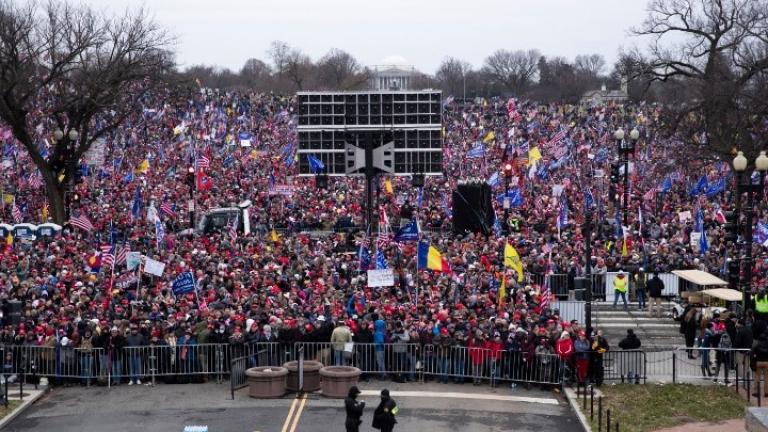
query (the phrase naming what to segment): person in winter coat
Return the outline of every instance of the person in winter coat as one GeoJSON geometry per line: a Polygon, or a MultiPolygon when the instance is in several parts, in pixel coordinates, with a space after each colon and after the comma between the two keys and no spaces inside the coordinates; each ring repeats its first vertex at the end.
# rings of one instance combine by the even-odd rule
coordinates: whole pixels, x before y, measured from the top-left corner
{"type": "Polygon", "coordinates": [[[396,403],[390,396],[388,388],[381,391],[381,400],[374,412],[372,427],[380,430],[383,432],[392,432],[396,423],[397,423],[396,416],[398,414],[399,410],[396,403]]]}
{"type": "Polygon", "coordinates": [[[750,354],[750,367],[755,373],[755,391],[752,396],[759,397],[760,388],[763,387],[763,396],[768,398],[768,334],[764,332],[757,340],[750,354]]]}
{"type": "Polygon", "coordinates": [[[410,342],[410,335],[401,322],[397,322],[395,326],[395,330],[392,334],[393,350],[395,354],[396,364],[395,366],[398,373],[396,381],[403,382],[406,380],[406,376],[405,372],[408,367],[407,356],[408,343],[410,342]]]}
{"type": "Polygon", "coordinates": [[[603,360],[604,354],[610,350],[609,344],[607,340],[603,335],[603,330],[598,330],[592,341],[592,361],[590,368],[592,379],[597,386],[602,386],[604,375],[604,367],[603,360]]]}
{"type": "Polygon", "coordinates": [[[488,359],[490,372],[493,379],[491,382],[494,387],[498,385],[498,381],[501,376],[501,368],[500,364],[504,350],[504,346],[501,341],[501,333],[495,332],[493,338],[486,341],[485,347],[488,351],[488,359]]]}
{"type": "Polygon", "coordinates": [[[361,393],[357,386],[353,386],[349,389],[348,396],[345,400],[345,404],[346,418],[345,422],[346,432],[358,432],[360,424],[363,423],[361,419],[365,405],[365,401],[357,401],[357,396],[361,393]]]}
{"type": "MultiPolygon", "coordinates": [[[[632,354],[630,355],[625,355],[621,361],[620,370],[624,376],[625,374],[628,381],[631,381],[634,376],[635,384],[639,384],[639,373],[642,369],[640,356],[636,354],[632,354]]],[[[619,342],[619,347],[623,350],[638,350],[641,346],[641,342],[632,329],[627,329],[627,336],[619,342]]]]}
{"type": "Polygon", "coordinates": [[[472,367],[473,383],[475,385],[480,385],[481,381],[480,377],[482,376],[483,372],[484,362],[486,357],[485,352],[485,337],[479,329],[476,335],[468,340],[468,355],[469,355],[472,367]]]}
{"type": "Polygon", "coordinates": [[[113,326],[110,331],[109,337],[107,340],[107,346],[109,354],[111,358],[112,376],[112,385],[115,386],[119,385],[122,375],[122,365],[124,352],[124,348],[126,345],[126,340],[117,327],[113,326]]]}
{"type": "Polygon", "coordinates": [[[709,322],[704,331],[700,346],[700,364],[703,377],[711,377],[712,373],[710,367],[710,348],[712,348],[716,342],[716,335],[713,330],[713,323],[709,322]]]}
{"type": "Polygon", "coordinates": [[[576,374],[579,384],[585,384],[589,367],[590,355],[590,344],[585,332],[580,331],[578,337],[574,343],[576,370],[576,374]]]}
{"type": "Polygon", "coordinates": [[[374,325],[374,337],[373,339],[374,343],[376,363],[381,379],[386,379],[385,350],[386,325],[384,321],[375,316],[374,325]]]}
{"type": "Polygon", "coordinates": [[[558,355],[563,363],[567,367],[572,371],[574,370],[572,360],[574,351],[573,342],[570,335],[567,331],[563,331],[561,335],[556,344],[556,351],[558,355]]]}
{"type": "Polygon", "coordinates": [[[129,368],[130,380],[128,385],[141,384],[140,376],[141,374],[142,356],[139,347],[145,346],[147,343],[145,336],[139,332],[138,327],[133,324],[130,329],[130,332],[126,338],[126,347],[137,347],[128,349],[129,368]]]}
{"type": "Polygon", "coordinates": [[[346,344],[352,342],[352,334],[346,323],[341,319],[331,335],[330,340],[334,356],[334,365],[346,365],[348,356],[345,354],[346,344]]]}

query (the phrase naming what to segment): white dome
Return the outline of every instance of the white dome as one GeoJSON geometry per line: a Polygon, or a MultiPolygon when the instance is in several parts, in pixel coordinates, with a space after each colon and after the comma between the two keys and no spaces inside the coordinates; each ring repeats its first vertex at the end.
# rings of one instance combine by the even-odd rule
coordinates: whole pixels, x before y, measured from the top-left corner
{"type": "Polygon", "coordinates": [[[401,56],[394,55],[387,57],[381,61],[381,65],[388,66],[412,66],[405,58],[401,56]]]}

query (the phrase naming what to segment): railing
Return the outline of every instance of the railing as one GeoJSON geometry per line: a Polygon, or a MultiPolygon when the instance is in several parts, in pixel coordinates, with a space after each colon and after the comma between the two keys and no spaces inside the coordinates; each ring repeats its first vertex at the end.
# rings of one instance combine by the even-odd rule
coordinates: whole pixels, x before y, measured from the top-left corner
{"type": "Polygon", "coordinates": [[[297,342],[293,344],[275,343],[242,344],[154,345],[116,349],[27,346],[0,346],[4,359],[4,376],[26,376],[26,382],[45,376],[55,383],[76,381],[85,384],[116,385],[125,382],[145,381],[152,384],[157,380],[180,383],[229,380],[232,391],[245,385],[245,370],[251,367],[277,365],[297,359],[298,350],[303,349],[305,360],[316,360],[329,365],[351,365],[359,368],[365,375],[402,380],[422,380],[429,377],[442,381],[485,381],[493,385],[502,382],[550,385],[575,382],[586,375],[591,382],[684,382],[701,384],[720,379],[733,382],[736,386],[748,387],[754,374],[749,365],[749,349],[680,348],[650,353],[637,350],[578,353],[568,362],[546,350],[522,352],[437,344],[393,343],[352,343],[346,344],[297,342]]]}

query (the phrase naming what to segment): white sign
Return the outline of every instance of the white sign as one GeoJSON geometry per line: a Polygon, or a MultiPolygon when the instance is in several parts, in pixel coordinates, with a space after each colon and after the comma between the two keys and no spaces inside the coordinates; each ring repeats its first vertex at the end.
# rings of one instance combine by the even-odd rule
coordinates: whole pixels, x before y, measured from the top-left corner
{"type": "Polygon", "coordinates": [[[146,258],[144,268],[144,272],[150,274],[160,277],[163,273],[165,265],[165,263],[151,259],[152,258],[146,258]]]}
{"type": "Polygon", "coordinates": [[[93,142],[89,149],[83,156],[87,164],[87,165],[99,167],[104,165],[106,149],[106,139],[100,138],[93,142]]]}
{"type": "Polygon", "coordinates": [[[679,212],[678,214],[679,220],[682,224],[683,223],[687,221],[692,220],[692,215],[690,210],[685,210],[687,211],[679,212]]]}
{"type": "Polygon", "coordinates": [[[392,269],[382,269],[378,270],[367,270],[367,287],[375,287],[394,286],[394,277],[392,269]]]}
{"type": "Polygon", "coordinates": [[[129,271],[134,269],[140,264],[141,260],[141,253],[139,252],[128,252],[126,255],[126,260],[127,270],[130,270],[129,271]]]}
{"type": "Polygon", "coordinates": [[[552,188],[552,195],[555,197],[559,197],[562,193],[564,189],[565,185],[561,185],[557,184],[559,185],[553,185],[552,188]]]}
{"type": "Polygon", "coordinates": [[[690,245],[694,252],[698,253],[700,250],[701,232],[691,232],[690,235],[690,245]]]}
{"type": "Polygon", "coordinates": [[[290,196],[294,193],[294,188],[292,185],[284,184],[278,184],[269,190],[269,195],[277,195],[290,196]]]}

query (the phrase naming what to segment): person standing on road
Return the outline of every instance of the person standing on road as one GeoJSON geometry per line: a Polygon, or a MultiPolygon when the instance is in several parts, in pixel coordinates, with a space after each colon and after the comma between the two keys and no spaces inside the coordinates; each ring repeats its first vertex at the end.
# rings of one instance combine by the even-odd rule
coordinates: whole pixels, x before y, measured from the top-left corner
{"type": "Polygon", "coordinates": [[[345,408],[347,417],[345,422],[346,432],[358,432],[360,424],[363,423],[361,419],[365,405],[365,401],[356,401],[357,396],[361,393],[357,386],[352,386],[349,391],[348,396],[345,400],[345,408]]]}
{"type": "Polygon", "coordinates": [[[390,398],[389,390],[384,388],[381,392],[381,400],[374,413],[372,428],[381,430],[383,432],[392,432],[396,423],[397,423],[396,416],[400,410],[394,400],[390,398]]]}
{"type": "Polygon", "coordinates": [[[649,315],[659,318],[661,317],[661,298],[664,287],[664,282],[658,277],[658,272],[654,271],[653,276],[646,284],[646,289],[650,299],[649,315]]]}

